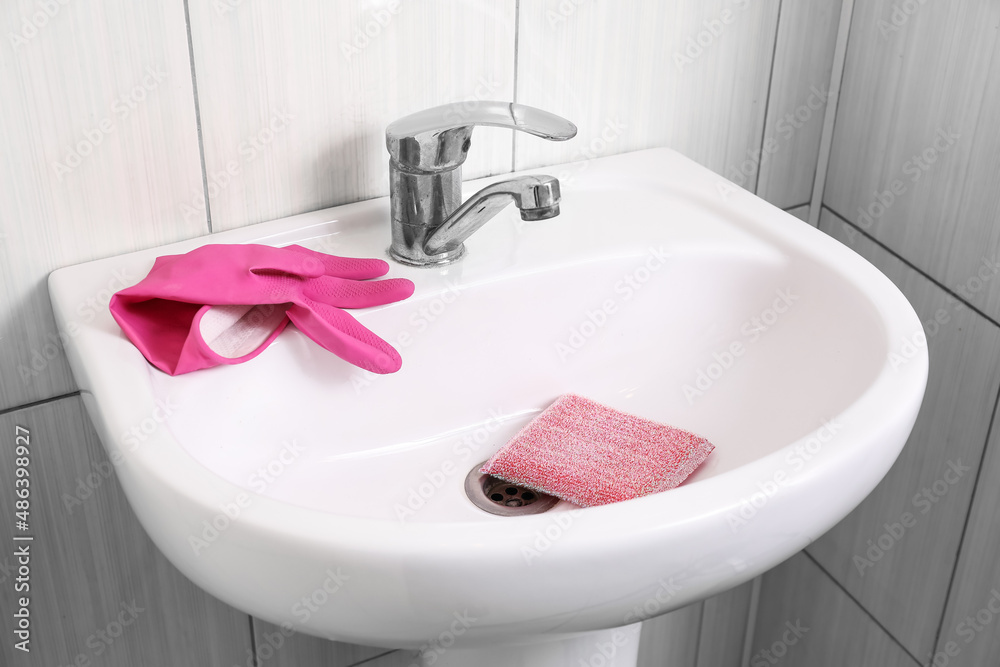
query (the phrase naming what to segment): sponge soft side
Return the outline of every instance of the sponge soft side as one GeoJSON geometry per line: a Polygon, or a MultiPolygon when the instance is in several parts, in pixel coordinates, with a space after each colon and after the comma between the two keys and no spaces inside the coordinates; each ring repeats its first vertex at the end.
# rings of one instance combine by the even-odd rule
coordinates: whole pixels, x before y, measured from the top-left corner
{"type": "Polygon", "coordinates": [[[708,456],[715,448],[708,440],[693,433],[622,412],[573,394],[562,396],[528,424],[481,467],[481,472],[587,507],[622,501],[672,489],[685,480],[708,456]]]}

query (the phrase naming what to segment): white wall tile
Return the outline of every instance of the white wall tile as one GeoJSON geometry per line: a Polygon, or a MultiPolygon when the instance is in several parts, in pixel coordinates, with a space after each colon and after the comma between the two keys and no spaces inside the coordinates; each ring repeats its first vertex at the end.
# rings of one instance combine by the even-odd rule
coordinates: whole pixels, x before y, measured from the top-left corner
{"type": "Polygon", "coordinates": [[[782,209],[810,202],[825,117],[841,8],[841,0],[799,0],[782,3],[771,80],[761,159],[748,161],[736,170],[751,184],[756,181],[756,194],[782,209]]]}
{"type": "Polygon", "coordinates": [[[71,391],[74,387],[55,329],[44,281],[49,271],[61,266],[196,236],[208,232],[204,216],[182,219],[175,204],[202,184],[183,5],[142,0],[109,0],[100,4],[81,2],[30,2],[23,0],[0,5],[0,24],[4,27],[0,50],[0,297],[0,409],[71,391]]]}
{"type": "Polygon", "coordinates": [[[176,665],[244,665],[252,642],[248,616],[217,600],[182,575],[153,544],[133,514],[79,396],[49,402],[0,415],[0,430],[5,444],[0,462],[4,498],[0,524],[6,547],[0,555],[0,630],[5,638],[0,645],[0,664],[6,667],[73,666],[108,667],[172,667],[176,665]],[[30,490],[26,530],[17,529],[14,516],[15,442],[16,426],[27,431],[30,490]],[[30,653],[14,649],[15,597],[29,596],[30,653]],[[29,545],[29,590],[14,591],[18,563],[13,550],[29,545]],[[32,541],[12,541],[14,535],[31,536],[32,541]]]}
{"type": "Polygon", "coordinates": [[[701,623],[703,603],[698,602],[643,622],[642,626],[638,659],[638,667],[659,667],[666,664],[672,667],[696,667],[699,633],[701,623]]]}
{"type": "Polygon", "coordinates": [[[800,206],[789,209],[786,209],[787,212],[803,221],[808,222],[808,218],[810,210],[810,206],[806,205],[804,206],[800,206]]]}
{"type": "Polygon", "coordinates": [[[756,609],[752,608],[752,594],[754,582],[752,581],[705,600],[703,604],[697,660],[697,667],[740,667],[750,615],[756,613],[756,609]]]}
{"type": "MultiPolygon", "coordinates": [[[[302,3],[278,3],[256,0],[228,4],[224,1],[191,3],[190,10],[213,227],[216,231],[388,194],[388,158],[384,138],[385,126],[403,115],[448,102],[482,99],[513,99],[514,0],[333,1],[302,3]]],[[[484,127],[476,131],[464,175],[466,179],[511,170],[511,132],[484,127]]],[[[187,215],[198,215],[198,204],[195,200],[187,215]]]]}
{"type": "Polygon", "coordinates": [[[567,117],[580,127],[578,138],[558,145],[529,136],[516,138],[515,165],[519,169],[659,146],[671,147],[719,173],[725,173],[759,148],[777,23],[778,0],[710,0],[701,2],[632,0],[577,3],[556,0],[520,4],[517,101],[542,108],[567,117]]]}
{"type": "Polygon", "coordinates": [[[840,667],[846,665],[858,665],[888,667],[919,667],[919,663],[909,655],[853,600],[839,587],[805,554],[799,553],[764,575],[749,667],[780,665],[818,667],[840,667]]]}
{"type": "MultiPolygon", "coordinates": [[[[930,366],[926,393],[913,430],[897,460],[883,480],[858,508],[808,548],[809,553],[912,654],[923,657],[933,649],[935,633],[942,615],[960,542],[1000,383],[1000,329],[824,208],[819,228],[854,249],[894,281],[913,306],[925,328],[930,366]]],[[[900,355],[906,354],[900,341],[900,355]]]]}
{"type": "MultiPolygon", "coordinates": [[[[1000,430],[993,428],[965,530],[958,563],[954,575],[935,653],[945,653],[937,660],[941,663],[947,656],[950,667],[975,667],[1000,664],[1000,634],[994,625],[999,620],[995,611],[1000,603],[1000,560],[996,557],[1000,550],[1000,485],[996,484],[1000,476],[1000,430]],[[982,623],[989,618],[989,624],[982,623]]],[[[994,424],[1000,423],[1000,411],[993,415],[994,424]]]]}
{"type": "Polygon", "coordinates": [[[995,319],[1000,318],[1000,281],[990,263],[1000,261],[1000,134],[996,129],[1000,111],[1000,32],[1000,2],[917,3],[912,11],[894,12],[895,3],[864,1],[855,8],[823,204],[863,227],[873,236],[943,283],[962,291],[966,299],[995,319]]]}

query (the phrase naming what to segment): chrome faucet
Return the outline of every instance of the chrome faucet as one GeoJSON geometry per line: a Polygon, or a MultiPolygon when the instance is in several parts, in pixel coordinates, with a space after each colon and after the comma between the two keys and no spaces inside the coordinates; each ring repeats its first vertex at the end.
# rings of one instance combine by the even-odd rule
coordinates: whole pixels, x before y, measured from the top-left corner
{"type": "Polygon", "coordinates": [[[483,188],[461,204],[461,169],[471,145],[471,132],[476,125],[498,126],[522,131],[551,140],[562,141],[574,137],[578,128],[568,120],[539,109],[514,103],[488,101],[442,105],[410,115],[393,122],[386,128],[386,143],[390,156],[390,182],[392,241],[388,254],[396,261],[413,266],[444,265],[458,260],[465,252],[464,241],[512,201],[517,205],[524,220],[542,220],[558,215],[560,198],[559,180],[550,176],[524,176],[505,180],[483,188]]]}

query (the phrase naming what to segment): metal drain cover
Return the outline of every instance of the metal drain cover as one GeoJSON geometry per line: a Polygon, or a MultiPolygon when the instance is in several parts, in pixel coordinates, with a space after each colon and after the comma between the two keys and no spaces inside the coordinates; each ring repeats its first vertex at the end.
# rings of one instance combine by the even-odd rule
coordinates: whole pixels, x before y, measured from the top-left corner
{"type": "Polygon", "coordinates": [[[465,482],[465,490],[468,497],[477,507],[492,514],[504,516],[517,516],[541,513],[551,508],[558,502],[558,498],[507,482],[493,476],[480,473],[479,469],[487,462],[483,461],[473,467],[467,476],[465,482]]]}

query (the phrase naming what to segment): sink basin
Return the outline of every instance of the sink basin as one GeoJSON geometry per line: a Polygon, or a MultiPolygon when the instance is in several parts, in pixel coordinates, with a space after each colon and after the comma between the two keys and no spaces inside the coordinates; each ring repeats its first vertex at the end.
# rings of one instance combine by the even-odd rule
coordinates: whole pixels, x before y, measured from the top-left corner
{"type": "MultiPolygon", "coordinates": [[[[306,633],[368,645],[422,649],[424,664],[576,664],[607,645],[633,661],[639,621],[723,591],[768,570],[820,536],[860,503],[888,471],[911,430],[924,392],[928,363],[920,321],[902,294],[875,268],[841,244],[669,149],[656,149],[544,169],[562,179],[562,215],[551,220],[522,223],[512,206],[469,239],[464,260],[444,268],[424,269],[394,265],[389,276],[413,279],[416,294],[404,302],[353,312],[363,324],[398,347],[403,370],[385,377],[364,372],[329,354],[290,326],[264,354],[249,363],[170,377],[149,366],[105,310],[84,322],[77,307],[106,287],[112,274],[142,279],[158,255],[181,253],[207,243],[299,244],[336,255],[383,257],[389,244],[388,199],[366,201],[58,270],[49,279],[52,302],[83,397],[134,511],[158,547],[190,580],[238,609],[306,633]],[[542,513],[500,517],[477,508],[465,492],[467,475],[563,392],[580,394],[615,408],[704,435],[717,447],[685,484],[665,493],[585,510],[561,501],[542,513]]],[[[470,193],[496,178],[467,184],[470,193]]]]}

